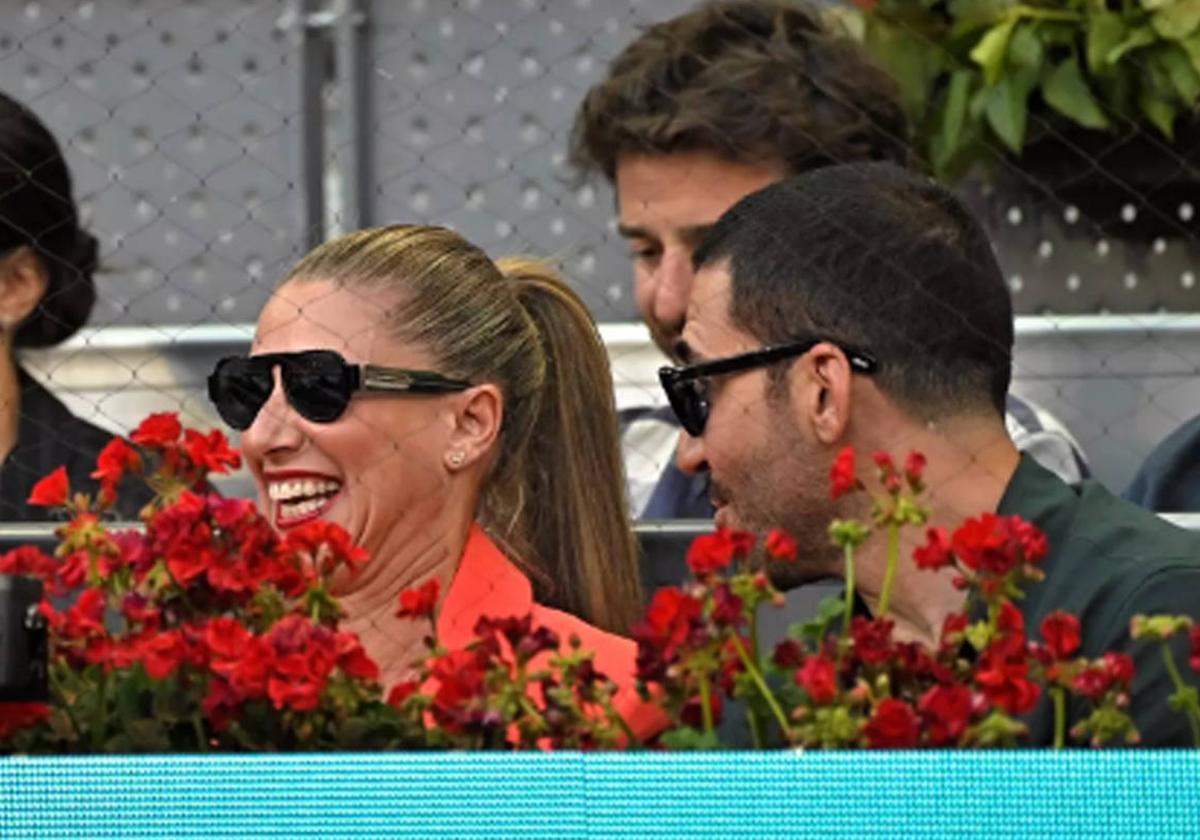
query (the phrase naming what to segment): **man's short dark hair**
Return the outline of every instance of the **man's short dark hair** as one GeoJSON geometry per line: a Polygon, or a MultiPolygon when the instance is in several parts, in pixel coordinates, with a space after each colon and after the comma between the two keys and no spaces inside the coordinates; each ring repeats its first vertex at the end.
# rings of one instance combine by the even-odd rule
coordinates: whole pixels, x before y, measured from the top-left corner
{"type": "Polygon", "coordinates": [[[789,341],[801,333],[815,332],[871,353],[880,365],[875,381],[908,414],[921,419],[993,409],[1002,415],[1011,376],[1013,317],[1011,299],[985,232],[959,201],[931,179],[890,164],[869,163],[827,167],[771,185],[742,199],[719,219],[693,256],[696,269],[726,263],[732,276],[731,322],[768,345],[789,341]]]}
{"type": "Polygon", "coordinates": [[[849,37],[834,32],[823,23],[818,11],[801,0],[738,0],[712,3],[649,28],[622,51],[610,65],[608,78],[589,90],[576,117],[571,139],[571,162],[581,174],[600,172],[613,182],[618,156],[628,153],[710,152],[741,163],[782,164],[791,175],[829,164],[862,160],[908,161],[907,122],[895,82],[849,37]]]}

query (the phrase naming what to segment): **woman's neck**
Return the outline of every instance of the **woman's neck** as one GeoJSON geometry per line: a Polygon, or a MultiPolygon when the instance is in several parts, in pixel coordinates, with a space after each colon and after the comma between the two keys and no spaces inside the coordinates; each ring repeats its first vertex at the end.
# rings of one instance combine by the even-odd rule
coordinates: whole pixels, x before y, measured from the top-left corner
{"type": "Polygon", "coordinates": [[[465,547],[473,521],[468,515],[444,516],[440,522],[427,523],[427,528],[402,535],[396,533],[391,545],[382,546],[348,585],[335,592],[345,613],[342,629],[357,633],[368,655],[380,666],[382,683],[387,687],[410,677],[413,668],[426,654],[425,639],[436,634],[430,622],[397,617],[398,597],[402,591],[436,578],[439,585],[439,606],[452,582],[465,547]]]}

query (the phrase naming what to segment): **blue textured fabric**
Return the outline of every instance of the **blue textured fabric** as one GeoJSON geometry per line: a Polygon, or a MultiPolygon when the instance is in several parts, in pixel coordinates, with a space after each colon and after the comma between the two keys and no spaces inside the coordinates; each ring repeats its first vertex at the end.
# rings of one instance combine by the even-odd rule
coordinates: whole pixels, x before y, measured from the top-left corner
{"type": "Polygon", "coordinates": [[[360,754],[198,757],[0,758],[0,838],[281,837],[442,837],[455,836],[566,837],[828,837],[832,836],[969,837],[1025,836],[1163,838],[1200,836],[1200,751],[1035,752],[623,754],[360,754]]]}

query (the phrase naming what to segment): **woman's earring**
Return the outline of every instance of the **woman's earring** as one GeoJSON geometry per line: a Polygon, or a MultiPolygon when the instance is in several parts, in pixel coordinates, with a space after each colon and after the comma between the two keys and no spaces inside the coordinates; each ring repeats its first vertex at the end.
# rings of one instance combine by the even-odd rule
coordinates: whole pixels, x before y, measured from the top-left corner
{"type": "Polygon", "coordinates": [[[458,469],[464,464],[466,457],[465,453],[461,451],[454,451],[449,453],[446,457],[447,464],[454,469],[458,469]]]}

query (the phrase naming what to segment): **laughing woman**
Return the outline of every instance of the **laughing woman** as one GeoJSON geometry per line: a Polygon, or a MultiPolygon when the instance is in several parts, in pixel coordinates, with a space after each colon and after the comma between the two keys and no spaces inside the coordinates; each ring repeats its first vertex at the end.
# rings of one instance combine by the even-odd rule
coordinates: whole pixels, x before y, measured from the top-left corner
{"type": "Polygon", "coordinates": [[[575,633],[627,699],[633,695],[635,645],[617,634],[627,631],[641,606],[635,541],[629,531],[609,366],[594,324],[580,300],[547,267],[533,261],[493,261],[475,246],[443,228],[398,226],[354,233],[316,248],[291,271],[260,315],[251,356],[221,361],[210,380],[210,393],[225,421],[242,432],[243,451],[273,522],[282,531],[319,517],[343,526],[373,558],[359,574],[334,582],[351,630],[357,631],[388,685],[403,679],[421,655],[429,628],[395,616],[398,592],[437,578],[442,595],[433,629],[440,644],[454,649],[470,640],[479,617],[531,614],[565,640],[575,633]]]}

